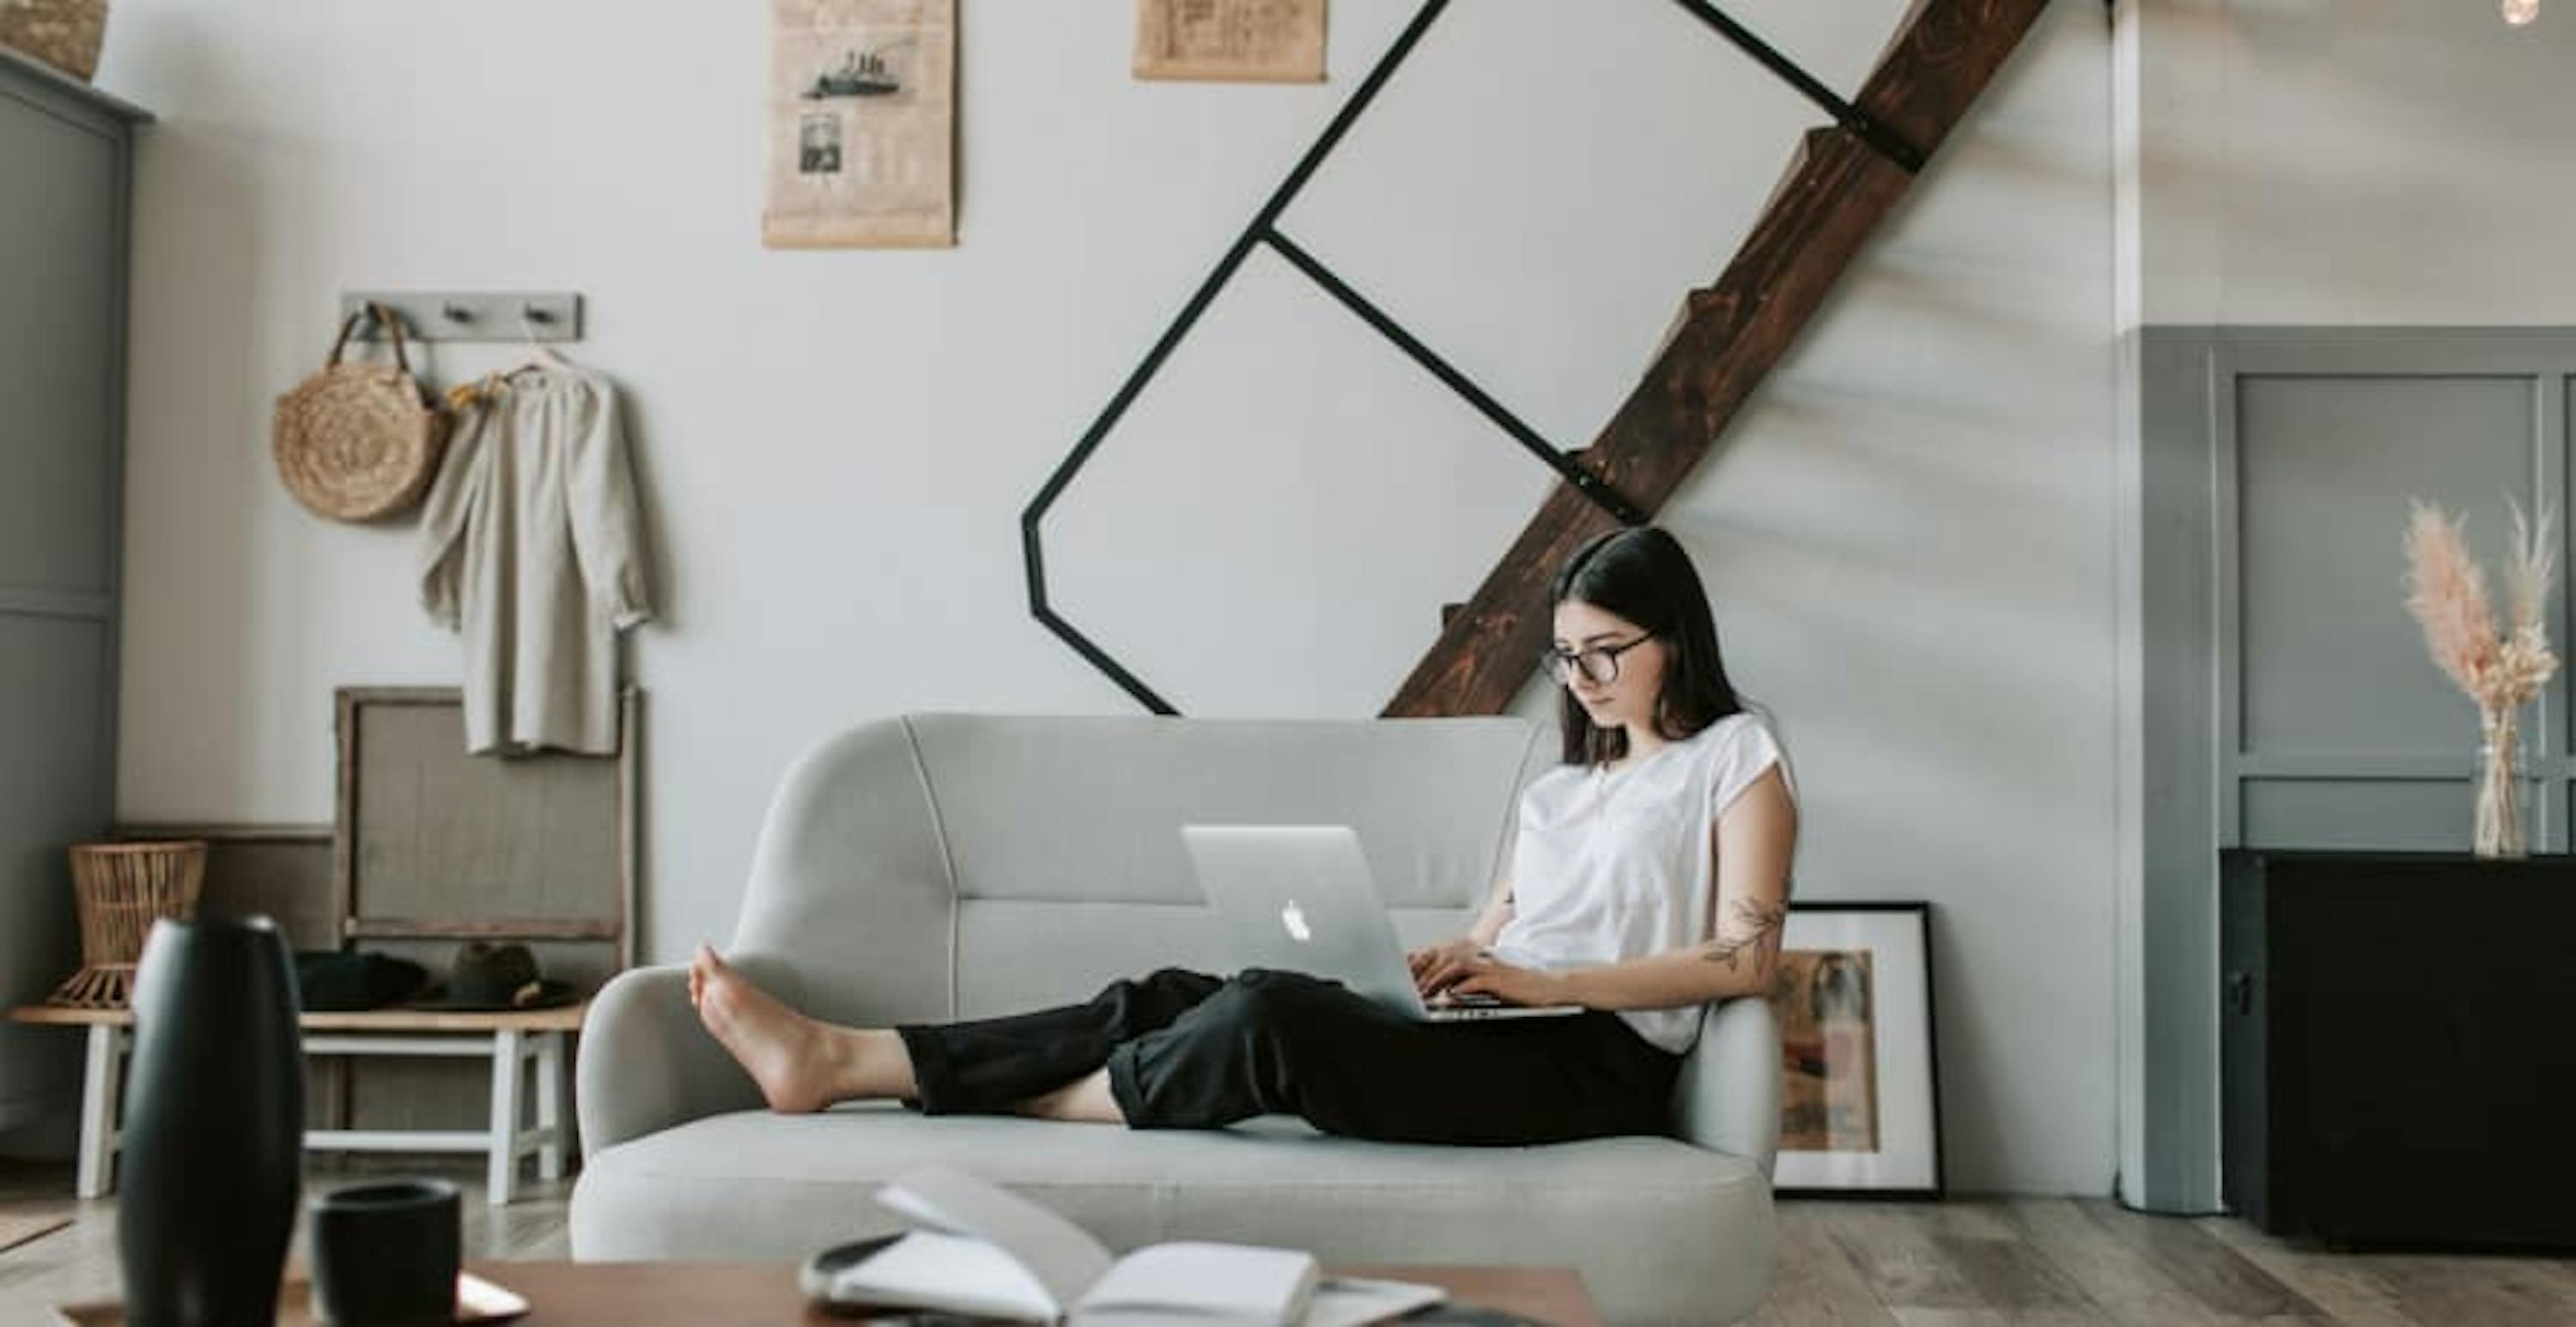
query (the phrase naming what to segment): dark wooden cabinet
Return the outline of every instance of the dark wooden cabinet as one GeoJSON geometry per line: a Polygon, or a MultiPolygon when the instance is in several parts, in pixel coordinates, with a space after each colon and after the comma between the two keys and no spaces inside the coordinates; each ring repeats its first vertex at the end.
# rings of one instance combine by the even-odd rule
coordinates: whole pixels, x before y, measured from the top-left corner
{"type": "Polygon", "coordinates": [[[2508,863],[2444,854],[2232,850],[2222,853],[2221,1000],[2223,1195],[2230,1208],[2274,1234],[2309,1234],[2334,1243],[2576,1247],[2576,973],[2576,858],[2557,854],[2508,863]]]}

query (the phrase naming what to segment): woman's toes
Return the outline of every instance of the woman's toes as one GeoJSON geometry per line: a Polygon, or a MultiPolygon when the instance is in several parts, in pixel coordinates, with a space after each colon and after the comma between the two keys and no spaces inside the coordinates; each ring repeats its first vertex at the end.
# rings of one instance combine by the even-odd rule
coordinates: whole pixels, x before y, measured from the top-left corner
{"type": "Polygon", "coordinates": [[[706,976],[698,1009],[704,1026],[752,1077],[773,1109],[788,1113],[812,1112],[830,1104],[827,1071],[817,1060],[816,1029],[811,1022],[728,969],[719,968],[706,976]]]}

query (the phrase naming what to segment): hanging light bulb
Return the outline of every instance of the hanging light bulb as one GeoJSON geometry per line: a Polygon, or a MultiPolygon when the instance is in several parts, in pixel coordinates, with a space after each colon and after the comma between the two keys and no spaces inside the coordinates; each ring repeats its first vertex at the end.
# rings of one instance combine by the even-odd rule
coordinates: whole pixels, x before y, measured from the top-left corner
{"type": "Polygon", "coordinates": [[[2519,27],[2528,25],[2537,19],[2539,8],[2539,0],[2501,0],[2501,15],[2508,24],[2519,27]]]}

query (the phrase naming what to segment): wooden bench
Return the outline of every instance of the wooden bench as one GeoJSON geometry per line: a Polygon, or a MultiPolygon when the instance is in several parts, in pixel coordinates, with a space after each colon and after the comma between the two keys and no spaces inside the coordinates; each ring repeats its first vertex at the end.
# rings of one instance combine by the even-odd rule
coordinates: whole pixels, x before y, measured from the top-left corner
{"type": "MultiPolygon", "coordinates": [[[[582,1026],[588,1003],[530,1012],[468,1013],[400,1009],[304,1014],[300,1021],[306,1054],[488,1057],[491,1068],[488,1128],[477,1131],[387,1131],[316,1129],[305,1132],[305,1147],[315,1151],[482,1152],[488,1157],[487,1200],[496,1206],[512,1201],[521,1159],[534,1152],[542,1180],[558,1180],[564,1172],[567,1041],[582,1026]],[[536,1065],[534,1127],[522,1127],[522,1067],[532,1059],[536,1065]]],[[[82,1096],[76,1190],[82,1199],[110,1192],[113,1160],[120,1140],[123,1059],[131,1046],[134,1017],[130,1010],[33,1005],[13,1009],[10,1020],[24,1024],[85,1027],[88,1037],[82,1096]]]]}

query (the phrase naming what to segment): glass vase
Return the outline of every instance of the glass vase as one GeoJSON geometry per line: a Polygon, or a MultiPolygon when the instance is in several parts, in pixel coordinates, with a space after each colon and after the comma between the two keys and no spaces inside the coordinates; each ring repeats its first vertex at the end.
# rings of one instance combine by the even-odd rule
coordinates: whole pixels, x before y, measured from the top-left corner
{"type": "Polygon", "coordinates": [[[2528,855],[2521,802],[2519,735],[2515,710],[2508,706],[2481,707],[2481,742],[2473,830],[2473,855],[2490,859],[2519,859],[2528,855]]]}

